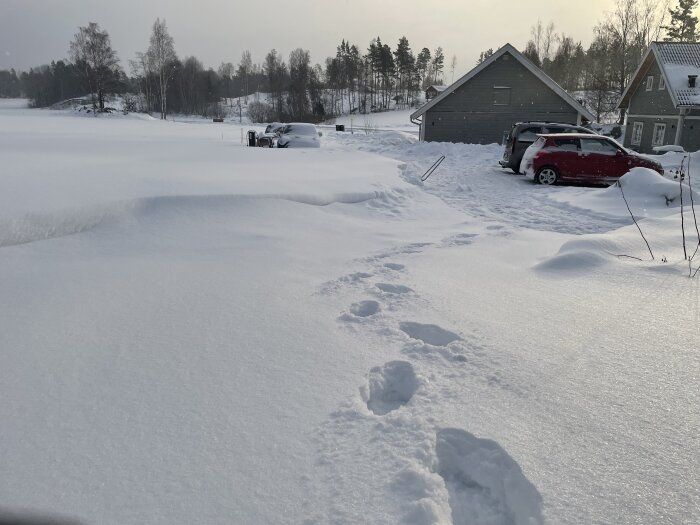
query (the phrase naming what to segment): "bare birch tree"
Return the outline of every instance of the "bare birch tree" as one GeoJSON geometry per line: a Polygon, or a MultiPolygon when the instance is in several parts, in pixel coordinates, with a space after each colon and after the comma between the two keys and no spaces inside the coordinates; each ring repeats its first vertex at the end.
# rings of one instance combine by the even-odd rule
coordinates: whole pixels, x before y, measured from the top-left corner
{"type": "Polygon", "coordinates": [[[168,85],[174,74],[174,64],[177,58],[174,48],[174,42],[172,37],[168,33],[165,18],[162,22],[158,17],[154,23],[148,51],[147,50],[148,59],[158,77],[160,96],[160,105],[161,119],[166,119],[167,115],[167,91],[168,85]]]}
{"type": "Polygon", "coordinates": [[[106,31],[101,31],[98,23],[90,22],[87,27],[80,27],[73,40],[70,44],[70,58],[82,73],[93,100],[93,107],[99,107],[102,111],[104,108],[104,98],[110,86],[118,77],[120,70],[116,53],[112,48],[110,38],[106,31]]]}

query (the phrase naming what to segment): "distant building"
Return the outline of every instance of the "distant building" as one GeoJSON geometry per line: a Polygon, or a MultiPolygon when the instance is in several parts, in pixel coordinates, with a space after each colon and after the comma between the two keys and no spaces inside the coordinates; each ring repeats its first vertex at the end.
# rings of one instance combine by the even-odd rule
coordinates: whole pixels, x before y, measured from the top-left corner
{"type": "Polygon", "coordinates": [[[621,98],[618,107],[626,110],[624,145],[641,152],[651,152],[654,147],[669,145],[679,145],[688,151],[700,150],[700,84],[698,80],[700,73],[700,43],[653,42],[650,46],[628,85],[621,98]]]}
{"type": "Polygon", "coordinates": [[[426,101],[428,101],[434,98],[443,91],[447,88],[447,86],[437,85],[431,85],[426,89],[425,93],[425,97],[426,101]]]}
{"type": "Polygon", "coordinates": [[[534,121],[544,121],[580,124],[594,120],[594,116],[540,69],[527,59],[510,44],[506,44],[487,59],[440,93],[411,115],[411,121],[420,124],[420,140],[487,144],[500,143],[515,122],[534,121]]]}

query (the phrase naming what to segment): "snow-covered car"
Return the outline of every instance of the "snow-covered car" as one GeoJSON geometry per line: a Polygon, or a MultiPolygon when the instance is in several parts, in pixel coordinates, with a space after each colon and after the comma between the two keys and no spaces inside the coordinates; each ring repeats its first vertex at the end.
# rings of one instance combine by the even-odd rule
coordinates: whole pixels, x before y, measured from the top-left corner
{"type": "Polygon", "coordinates": [[[652,169],[663,175],[664,171],[659,163],[625,148],[614,140],[605,136],[574,133],[541,135],[525,152],[522,159],[522,169],[526,177],[542,184],[552,185],[560,181],[581,182],[600,184],[612,184],[633,168],[640,167],[652,169]]]}
{"type": "Polygon", "coordinates": [[[279,136],[279,132],[286,124],[278,122],[274,122],[266,126],[264,133],[257,134],[257,145],[260,147],[274,147],[275,143],[279,136]]]}
{"type": "Polygon", "coordinates": [[[315,125],[307,123],[289,123],[279,130],[279,137],[277,141],[277,148],[316,148],[320,147],[319,133],[315,125]]]}

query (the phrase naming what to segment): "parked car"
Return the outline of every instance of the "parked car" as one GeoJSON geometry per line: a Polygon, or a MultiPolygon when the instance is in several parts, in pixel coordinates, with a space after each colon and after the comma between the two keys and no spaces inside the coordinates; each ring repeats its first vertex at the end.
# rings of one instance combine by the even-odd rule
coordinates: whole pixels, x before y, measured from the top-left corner
{"type": "Polygon", "coordinates": [[[286,125],[284,123],[274,122],[266,126],[265,132],[257,135],[257,145],[260,147],[273,147],[279,135],[279,131],[286,125]]]}
{"type": "Polygon", "coordinates": [[[277,145],[278,148],[314,147],[320,147],[320,142],[319,138],[320,134],[317,130],[315,125],[307,123],[289,123],[279,130],[278,134],[277,145]]]}
{"type": "Polygon", "coordinates": [[[551,185],[563,181],[612,184],[633,167],[643,167],[652,169],[663,175],[664,171],[660,164],[623,147],[613,139],[601,135],[579,134],[553,134],[541,135],[526,151],[522,160],[522,168],[526,177],[538,183],[551,185]]]}
{"type": "Polygon", "coordinates": [[[503,156],[499,163],[503,168],[509,168],[515,173],[521,173],[521,160],[526,149],[537,140],[538,135],[542,134],[559,133],[587,133],[594,134],[595,132],[584,127],[563,123],[539,122],[520,122],[513,125],[511,130],[507,138],[503,156]]]}

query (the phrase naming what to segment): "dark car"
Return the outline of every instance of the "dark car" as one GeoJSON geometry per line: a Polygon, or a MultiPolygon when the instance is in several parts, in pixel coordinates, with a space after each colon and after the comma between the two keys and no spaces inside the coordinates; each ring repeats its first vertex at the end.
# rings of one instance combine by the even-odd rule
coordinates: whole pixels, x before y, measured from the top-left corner
{"type": "Polygon", "coordinates": [[[257,145],[260,147],[274,147],[276,140],[278,139],[279,133],[285,125],[284,123],[274,122],[267,126],[264,133],[257,135],[257,145]]]}
{"type": "Polygon", "coordinates": [[[526,151],[522,160],[522,168],[525,176],[539,183],[551,185],[560,181],[581,182],[600,184],[612,184],[634,167],[643,167],[653,169],[663,176],[663,168],[659,163],[625,148],[611,138],[600,135],[578,134],[549,134],[540,136],[526,151]]]}
{"type": "Polygon", "coordinates": [[[503,156],[499,163],[503,168],[509,168],[515,173],[521,173],[521,161],[525,151],[537,138],[540,134],[563,133],[587,133],[594,134],[595,132],[583,127],[564,123],[542,122],[520,122],[513,125],[511,130],[507,138],[503,156]]]}

